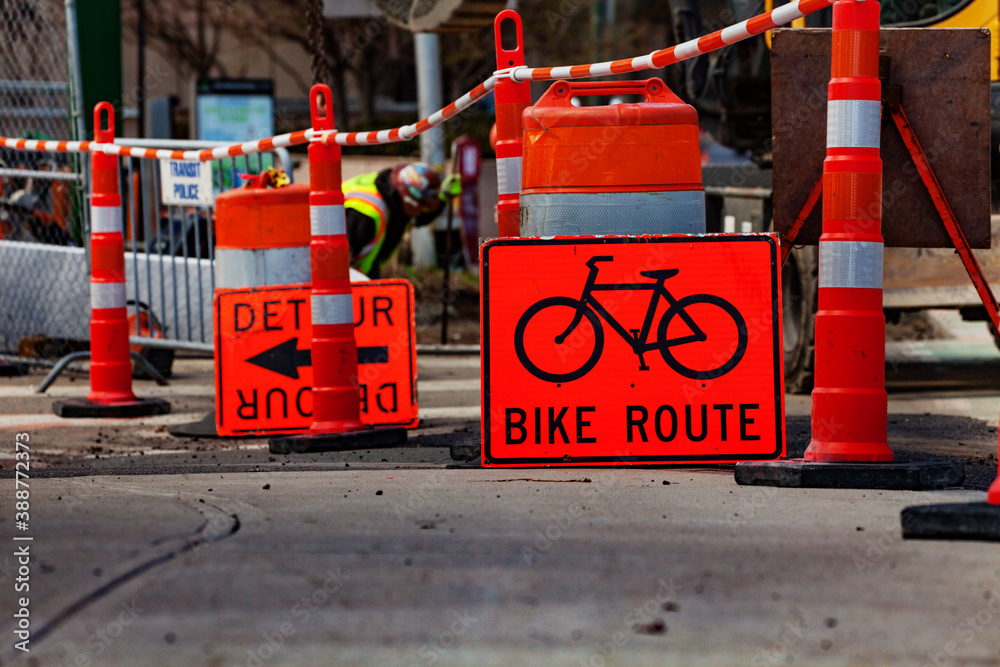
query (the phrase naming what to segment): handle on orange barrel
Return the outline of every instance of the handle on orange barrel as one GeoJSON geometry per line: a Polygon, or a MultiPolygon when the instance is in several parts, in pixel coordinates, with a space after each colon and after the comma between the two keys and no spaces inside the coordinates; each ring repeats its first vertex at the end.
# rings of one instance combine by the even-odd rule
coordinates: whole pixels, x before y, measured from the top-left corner
{"type": "Polygon", "coordinates": [[[577,96],[608,95],[642,95],[646,103],[684,103],[666,85],[660,78],[652,78],[647,80],[635,81],[616,81],[598,82],[570,81],[562,80],[555,82],[538,101],[535,106],[558,106],[567,107],[572,106],[571,99],[577,96]]]}

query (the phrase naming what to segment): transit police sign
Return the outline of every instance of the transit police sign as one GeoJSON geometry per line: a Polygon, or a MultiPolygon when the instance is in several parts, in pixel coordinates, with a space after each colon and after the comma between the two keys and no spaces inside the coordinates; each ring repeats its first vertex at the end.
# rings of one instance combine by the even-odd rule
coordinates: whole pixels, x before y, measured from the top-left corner
{"type": "Polygon", "coordinates": [[[782,380],[781,315],[778,240],[775,235],[731,235],[541,238],[505,238],[485,242],[481,252],[483,287],[483,464],[488,466],[712,463],[781,458],[785,451],[782,380]]]}
{"type": "MultiPolygon", "coordinates": [[[[269,435],[302,432],[312,424],[312,334],[309,285],[294,285],[253,289],[218,290],[215,298],[216,346],[216,425],[219,436],[269,435]]],[[[351,284],[358,356],[358,384],[361,420],[364,424],[414,427],[418,424],[416,343],[412,285],[403,279],[351,284]]]]}
{"type": "Polygon", "coordinates": [[[161,197],[163,205],[207,206],[211,206],[213,202],[213,187],[211,163],[177,160],[160,160],[161,197]]]}

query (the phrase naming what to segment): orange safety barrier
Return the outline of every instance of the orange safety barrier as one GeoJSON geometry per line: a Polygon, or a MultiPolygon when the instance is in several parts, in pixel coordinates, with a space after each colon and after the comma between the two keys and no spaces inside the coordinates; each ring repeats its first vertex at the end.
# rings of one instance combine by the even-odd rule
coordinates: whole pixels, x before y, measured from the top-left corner
{"type": "MultiPolygon", "coordinates": [[[[92,173],[90,260],[91,265],[90,390],[86,400],[60,400],[53,404],[54,413],[64,417],[126,417],[168,413],[170,404],[160,399],[137,399],[132,389],[132,370],[129,343],[129,325],[126,310],[126,292],[123,226],[119,188],[119,159],[115,156],[95,152],[92,156],[92,173]]],[[[114,142],[114,111],[111,103],[101,102],[94,107],[95,142],[100,143],[114,142]]]]}
{"type": "Polygon", "coordinates": [[[216,199],[216,289],[248,288],[309,282],[310,231],[308,225],[310,187],[306,184],[293,184],[283,188],[247,187],[235,189],[219,194],[216,199]]]}
{"type": "Polygon", "coordinates": [[[804,455],[807,460],[822,461],[888,462],[894,458],[887,442],[887,396],[885,388],[885,322],[882,307],[883,238],[881,234],[882,165],[880,156],[881,88],[878,76],[879,4],[868,0],[837,0],[833,10],[833,45],[831,78],[828,89],[827,156],[824,163],[823,231],[819,244],[819,303],[816,318],[815,387],[812,394],[812,440],[804,455]]]}
{"type": "Polygon", "coordinates": [[[704,233],[705,229],[705,199],[702,185],[697,110],[681,101],[659,78],[642,81],[586,82],[558,81],[535,104],[523,112],[524,163],[520,221],[522,236],[601,234],[626,234],[704,233]],[[574,106],[573,99],[579,96],[637,96],[642,96],[645,102],[586,107],[574,106]]]}
{"type": "Polygon", "coordinates": [[[216,433],[222,437],[295,432],[304,419],[297,412],[304,410],[302,393],[297,385],[298,364],[308,364],[299,357],[308,359],[307,342],[298,340],[304,330],[299,311],[310,277],[309,186],[303,183],[268,189],[266,173],[245,186],[219,194],[216,198],[216,250],[214,312],[216,337],[215,418],[216,433]],[[270,355],[272,364],[267,372],[252,364],[270,355]],[[271,396],[278,396],[283,408],[272,410],[271,396]],[[291,371],[278,368],[284,363],[290,364],[291,371]],[[283,376],[294,373],[295,379],[283,376]]]}

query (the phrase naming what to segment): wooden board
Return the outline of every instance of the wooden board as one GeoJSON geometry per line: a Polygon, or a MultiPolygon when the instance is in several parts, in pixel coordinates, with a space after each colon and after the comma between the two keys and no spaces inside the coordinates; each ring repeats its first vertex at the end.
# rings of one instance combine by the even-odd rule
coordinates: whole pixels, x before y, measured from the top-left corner
{"type": "MultiPolygon", "coordinates": [[[[902,105],[931,163],[959,223],[973,248],[990,248],[990,35],[986,29],[904,29],[882,29],[879,50],[891,58],[889,84],[902,86],[902,105]]],[[[826,91],[830,76],[830,29],[788,29],[774,31],[772,45],[772,91],[774,219],[775,230],[785,234],[799,213],[813,185],[822,173],[826,132],[826,91]]],[[[884,113],[881,148],[884,168],[883,197],[883,234],[887,247],[951,247],[950,240],[891,118],[884,113]]],[[[817,244],[821,227],[821,201],[794,242],[798,244],[817,244]]]]}

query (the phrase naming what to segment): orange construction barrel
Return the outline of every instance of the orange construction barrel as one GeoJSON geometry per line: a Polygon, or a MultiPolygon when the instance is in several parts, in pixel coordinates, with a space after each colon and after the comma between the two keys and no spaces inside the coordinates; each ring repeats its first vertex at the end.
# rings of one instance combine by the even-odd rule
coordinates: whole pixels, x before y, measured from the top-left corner
{"type": "Polygon", "coordinates": [[[309,186],[305,184],[293,184],[285,187],[271,188],[250,186],[227,191],[216,197],[216,289],[257,287],[306,283],[310,282],[310,241],[309,186]]]}
{"type": "Polygon", "coordinates": [[[680,100],[659,78],[642,81],[597,82],[555,82],[536,104],[523,111],[523,177],[520,201],[520,232],[522,236],[548,236],[552,235],[701,233],[705,232],[705,203],[702,183],[697,111],[680,100]],[[644,102],[585,107],[573,105],[574,97],[587,96],[643,96],[644,102]]]}

